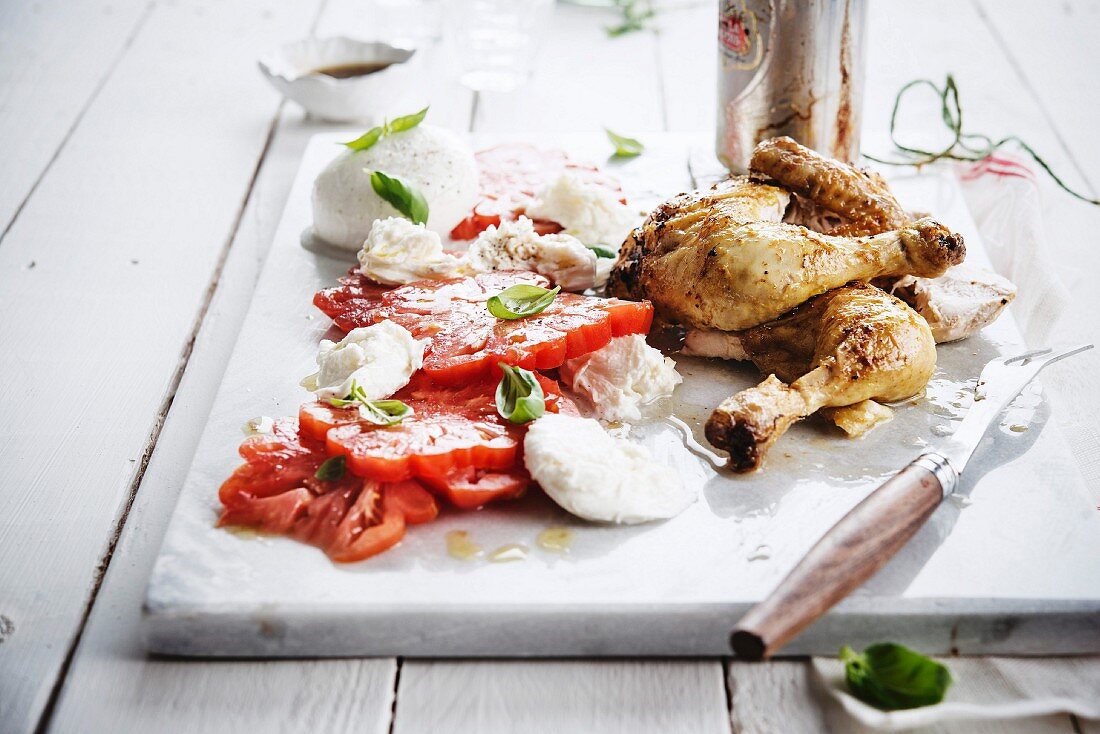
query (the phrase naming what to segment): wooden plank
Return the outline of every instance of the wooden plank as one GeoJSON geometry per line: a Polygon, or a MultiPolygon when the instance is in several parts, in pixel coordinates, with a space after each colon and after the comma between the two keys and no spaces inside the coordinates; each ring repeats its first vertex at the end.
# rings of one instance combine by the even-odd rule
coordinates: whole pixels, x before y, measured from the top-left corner
{"type": "Polygon", "coordinates": [[[138,630],[145,586],[165,528],[242,321],[304,144],[321,125],[300,121],[297,111],[285,113],[241,222],[218,289],[200,331],[192,357],[126,523],[51,721],[50,731],[239,731],[247,726],[265,729],[384,732],[389,724],[396,664],[393,659],[265,662],[188,662],[147,657],[138,630]]]}
{"type": "Polygon", "coordinates": [[[524,134],[539,132],[598,132],[603,125],[626,135],[664,129],[664,106],[657,80],[656,41],[651,32],[637,32],[609,39],[603,27],[614,22],[616,15],[610,10],[559,3],[545,32],[532,80],[512,93],[480,93],[473,129],[478,132],[501,132],[524,134]]]}
{"type": "Polygon", "coordinates": [[[240,3],[194,2],[157,6],[0,246],[0,343],[19,346],[0,353],[0,414],[21,417],[19,431],[2,435],[0,485],[20,489],[0,495],[0,510],[9,520],[0,527],[0,587],[5,591],[1,612],[12,624],[0,663],[0,718],[11,732],[32,729],[44,709],[102,571],[99,564],[142,471],[150,435],[156,435],[192,340],[195,326],[262,151],[276,102],[252,68],[254,50],[308,26],[313,8],[252,0],[240,3]],[[68,384],[73,398],[63,407],[44,412],[42,406],[56,402],[59,385],[68,384]]]}
{"type": "Polygon", "coordinates": [[[4,174],[0,179],[0,233],[5,231],[24,202],[111,71],[142,22],[151,3],[146,0],[99,1],[74,3],[66,0],[44,0],[32,3],[0,3],[0,139],[4,144],[4,174]]]}
{"type": "MultiPolygon", "coordinates": [[[[141,605],[153,561],[238,334],[307,141],[327,125],[305,117],[297,106],[288,105],[280,118],[184,376],[101,589],[50,726],[55,731],[112,730],[156,730],[237,731],[244,727],[369,732],[386,730],[390,722],[396,664],[393,659],[216,663],[147,658],[137,634],[141,605]],[[242,711],[226,712],[227,702],[242,701],[242,711]],[[286,705],[261,706],[264,699],[283,701],[286,705]],[[300,698],[307,704],[301,711],[293,710],[300,698]]],[[[468,123],[473,94],[441,77],[426,81],[424,89],[432,106],[431,121],[460,128],[468,123]]],[[[317,25],[321,35],[357,27],[358,2],[338,0],[327,3],[317,25]]]]}
{"type": "Polygon", "coordinates": [[[406,660],[401,673],[394,726],[394,734],[413,734],[421,732],[476,732],[486,734],[518,732],[556,734],[587,732],[636,734],[678,732],[729,732],[720,662],[658,661],[427,662],[406,660]]]}

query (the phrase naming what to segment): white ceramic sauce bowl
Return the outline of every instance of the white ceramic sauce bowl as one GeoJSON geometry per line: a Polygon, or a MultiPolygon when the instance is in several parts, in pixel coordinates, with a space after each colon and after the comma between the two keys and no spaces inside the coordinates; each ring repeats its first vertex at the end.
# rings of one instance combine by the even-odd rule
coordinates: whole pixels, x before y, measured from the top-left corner
{"type": "Polygon", "coordinates": [[[260,69],[273,86],[285,97],[299,104],[310,114],[328,121],[372,121],[380,118],[383,110],[392,107],[408,95],[414,85],[418,55],[415,49],[397,47],[381,42],[366,42],[340,36],[325,38],[310,38],[286,44],[258,61],[260,69]],[[390,66],[374,73],[350,78],[337,78],[313,72],[318,69],[350,64],[388,62],[390,66]]]}

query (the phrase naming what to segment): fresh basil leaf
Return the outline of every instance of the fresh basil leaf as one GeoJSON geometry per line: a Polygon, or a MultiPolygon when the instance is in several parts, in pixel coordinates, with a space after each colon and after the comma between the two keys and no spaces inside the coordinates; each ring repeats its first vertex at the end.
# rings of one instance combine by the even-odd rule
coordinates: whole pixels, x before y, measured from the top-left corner
{"type": "Polygon", "coordinates": [[[399,400],[388,399],[386,400],[361,400],[359,409],[361,418],[377,425],[390,426],[398,424],[405,418],[413,414],[413,408],[399,400]]]}
{"type": "Polygon", "coordinates": [[[586,245],[586,247],[594,252],[598,258],[609,259],[615,259],[618,257],[618,253],[611,250],[611,249],[596,245],[586,245]]]}
{"type": "Polygon", "coordinates": [[[398,117],[388,122],[386,129],[387,134],[406,131],[416,127],[423,121],[430,107],[426,107],[418,112],[408,115],[398,117]]]}
{"type": "Polygon", "coordinates": [[[385,133],[385,127],[374,127],[355,140],[343,143],[345,146],[354,151],[363,151],[367,150],[373,146],[382,138],[385,133]]]}
{"type": "Polygon", "coordinates": [[[549,290],[538,286],[527,284],[516,284],[489,298],[487,302],[487,308],[492,315],[500,319],[511,320],[532,316],[542,312],[554,301],[561,289],[559,285],[549,290]]]}
{"type": "Polygon", "coordinates": [[[319,467],[315,473],[315,478],[324,481],[337,481],[343,478],[346,472],[346,457],[342,455],[332,457],[324,461],[319,467]]]}
{"type": "Polygon", "coordinates": [[[522,368],[510,366],[502,362],[498,366],[503,370],[503,376],[497,388],[495,397],[497,410],[501,416],[515,424],[523,424],[538,418],[545,412],[545,396],[541,386],[533,373],[522,368]]]}
{"type": "Polygon", "coordinates": [[[896,643],[879,643],[868,646],[861,655],[848,646],[842,648],[839,655],[841,661],[845,663],[846,680],[851,693],[864,702],[886,710],[907,709],[940,703],[952,682],[949,670],[938,662],[896,643]]]}
{"type": "Polygon", "coordinates": [[[605,132],[615,149],[614,156],[619,158],[630,157],[635,157],[641,154],[645,149],[644,145],[639,141],[635,139],[619,135],[609,129],[605,128],[605,132]]]}
{"type": "Polygon", "coordinates": [[[429,210],[427,202],[422,194],[415,188],[396,177],[391,177],[380,171],[372,171],[371,176],[371,185],[377,195],[392,205],[401,215],[417,224],[425,224],[428,218],[429,210]]]}

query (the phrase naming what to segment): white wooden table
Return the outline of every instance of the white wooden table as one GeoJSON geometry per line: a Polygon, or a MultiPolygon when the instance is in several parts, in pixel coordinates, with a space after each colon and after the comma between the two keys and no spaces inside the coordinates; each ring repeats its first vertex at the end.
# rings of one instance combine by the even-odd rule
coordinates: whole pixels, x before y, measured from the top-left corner
{"type": "MultiPolygon", "coordinates": [[[[752,666],[718,661],[407,661],[386,659],[279,662],[189,662],[146,658],[135,630],[146,579],[242,319],[305,141],[324,127],[281,103],[256,72],[254,59],[277,42],[316,32],[369,35],[363,0],[35,0],[8,0],[0,12],[0,418],[0,732],[306,731],[791,732],[824,730],[828,722],[811,695],[808,664],[799,660],[752,666]]],[[[895,90],[906,80],[957,74],[968,126],[995,134],[1018,133],[1072,182],[1095,196],[1100,166],[1098,57],[1092,35],[1100,23],[1100,2],[1072,0],[1042,10],[1028,2],[938,0],[919,4],[880,0],[871,4],[864,148],[885,151],[885,120],[895,90]]],[[[611,14],[568,6],[557,8],[531,84],[512,95],[474,95],[441,76],[432,95],[432,120],[461,130],[523,132],[595,130],[604,125],[626,133],[709,129],[715,116],[714,7],[704,2],[664,12],[653,31],[607,40],[602,30],[611,14]]],[[[1048,191],[1046,224],[1060,275],[1071,292],[1081,319],[1063,331],[1099,340],[1100,210],[1048,191]]],[[[1094,355],[1062,368],[1081,379],[1076,399],[1054,406],[1070,441],[1097,440],[1100,360],[1094,355]]],[[[991,727],[988,731],[1100,731],[1095,724],[1064,716],[991,727]]]]}

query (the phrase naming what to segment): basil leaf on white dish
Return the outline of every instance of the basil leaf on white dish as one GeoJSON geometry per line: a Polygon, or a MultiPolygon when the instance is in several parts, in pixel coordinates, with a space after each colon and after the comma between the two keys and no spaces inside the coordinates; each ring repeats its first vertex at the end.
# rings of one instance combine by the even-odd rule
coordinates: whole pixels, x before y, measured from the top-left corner
{"type": "Polygon", "coordinates": [[[403,132],[411,129],[419,125],[425,118],[430,107],[426,107],[415,113],[408,115],[400,116],[391,120],[385,125],[386,133],[390,134],[403,132]]]}
{"type": "Polygon", "coordinates": [[[608,138],[614,147],[614,152],[613,156],[617,158],[629,158],[638,156],[645,150],[645,146],[638,140],[617,134],[609,129],[604,128],[608,138]]]}
{"type": "Polygon", "coordinates": [[[374,191],[371,181],[371,171],[381,171],[420,192],[427,204],[427,228],[445,237],[453,227],[468,215],[479,199],[478,169],[473,151],[465,140],[452,131],[424,123],[399,134],[384,135],[368,149],[358,151],[346,148],[317,176],[312,191],[312,237],[336,248],[358,252],[369,235],[375,221],[404,215],[374,191]]]}
{"type": "Polygon", "coordinates": [[[342,455],[328,458],[318,468],[314,475],[315,478],[324,481],[337,481],[343,478],[346,472],[346,457],[342,455]]]}
{"type": "Polygon", "coordinates": [[[342,144],[351,150],[358,152],[368,150],[376,144],[383,137],[390,134],[407,131],[419,125],[425,117],[429,108],[425,108],[416,113],[398,117],[391,121],[384,122],[382,126],[376,126],[354,140],[342,144]]]}
{"type": "Polygon", "coordinates": [[[561,380],[586,400],[598,418],[605,421],[636,421],[642,419],[644,407],[671,395],[683,379],[677,371],[675,362],[647,344],[644,335],[635,334],[614,338],[603,348],[566,361],[560,369],[561,380]]]}
{"type": "Polygon", "coordinates": [[[852,694],[864,702],[886,710],[910,709],[940,703],[953,681],[949,670],[941,663],[896,643],[879,643],[868,646],[860,655],[847,645],[840,650],[839,658],[845,665],[846,682],[852,694]]]}
{"type": "Polygon", "coordinates": [[[524,424],[536,419],[545,413],[545,396],[541,386],[533,373],[525,369],[508,365],[504,363],[499,363],[503,376],[496,390],[495,397],[498,414],[515,424],[524,424]]]}
{"type": "Polygon", "coordinates": [[[392,206],[403,216],[415,223],[422,224],[427,223],[429,212],[428,204],[421,191],[395,176],[390,176],[381,171],[376,170],[370,173],[371,185],[375,193],[392,206]]]}
{"type": "Polygon", "coordinates": [[[403,217],[390,217],[374,222],[370,233],[358,255],[361,273],[374,281],[389,285],[400,285],[419,280],[452,278],[464,273],[464,259],[444,252],[440,235],[403,217]]]}
{"type": "Polygon", "coordinates": [[[675,517],[696,500],[695,491],[685,486],[679,472],[656,460],[646,448],[624,439],[613,437],[594,419],[551,413],[547,413],[530,425],[524,440],[524,462],[532,477],[557,504],[574,515],[591,521],[634,524],[675,517]]]}
{"type": "Polygon", "coordinates": [[[353,386],[359,387],[365,400],[385,399],[407,384],[412,375],[423,365],[424,343],[415,339],[407,329],[389,320],[370,326],[353,329],[340,342],[320,341],[317,359],[318,371],[303,380],[302,386],[315,393],[319,399],[343,399],[350,395],[353,386]]]}
{"type": "Polygon", "coordinates": [[[509,287],[500,293],[489,298],[486,303],[488,311],[498,319],[509,320],[514,320],[539,314],[551,304],[561,290],[561,286],[555,286],[552,290],[530,284],[521,283],[509,287]]]}
{"type": "Polygon", "coordinates": [[[506,221],[497,226],[490,226],[479,234],[466,253],[465,260],[471,272],[487,272],[499,270],[519,270],[535,272],[546,277],[566,291],[581,292],[597,284],[597,253],[571,235],[563,233],[541,235],[536,232],[532,220],[524,215],[513,221],[506,221]]]}

